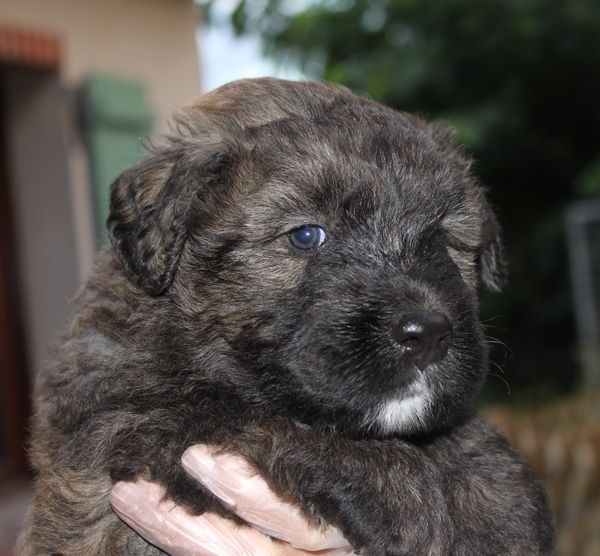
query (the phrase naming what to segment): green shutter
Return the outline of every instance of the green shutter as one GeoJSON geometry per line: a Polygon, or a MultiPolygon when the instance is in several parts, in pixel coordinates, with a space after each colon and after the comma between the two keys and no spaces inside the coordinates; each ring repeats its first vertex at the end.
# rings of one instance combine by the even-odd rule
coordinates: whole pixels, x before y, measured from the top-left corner
{"type": "Polygon", "coordinates": [[[97,236],[101,245],[107,243],[106,223],[109,207],[109,186],[122,171],[136,162],[143,156],[142,139],[150,134],[154,118],[147,101],[144,85],[137,82],[103,76],[93,76],[86,81],[82,89],[82,105],[85,136],[89,152],[91,179],[94,195],[97,236]]]}

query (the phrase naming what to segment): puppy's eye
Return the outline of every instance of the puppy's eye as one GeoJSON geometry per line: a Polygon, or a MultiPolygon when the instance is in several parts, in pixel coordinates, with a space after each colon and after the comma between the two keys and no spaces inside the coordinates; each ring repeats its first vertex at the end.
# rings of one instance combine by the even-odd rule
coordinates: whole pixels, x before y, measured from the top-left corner
{"type": "Polygon", "coordinates": [[[326,238],[326,234],[324,229],[318,226],[305,226],[291,231],[288,235],[291,243],[295,248],[305,250],[311,250],[320,247],[324,242],[326,238]]]}

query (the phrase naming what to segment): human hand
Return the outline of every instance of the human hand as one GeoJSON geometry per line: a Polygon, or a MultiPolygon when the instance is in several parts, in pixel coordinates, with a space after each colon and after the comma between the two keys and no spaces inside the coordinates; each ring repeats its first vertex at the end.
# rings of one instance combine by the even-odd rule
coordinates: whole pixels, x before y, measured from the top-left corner
{"type": "Polygon", "coordinates": [[[111,491],[110,500],[115,512],[129,525],[148,541],[174,556],[305,556],[318,554],[322,556],[352,556],[352,548],[339,530],[333,527],[319,528],[307,522],[297,508],[277,498],[264,481],[242,457],[226,454],[216,454],[206,445],[194,445],[182,455],[182,465],[192,477],[200,482],[249,526],[240,526],[227,519],[209,513],[194,517],[171,501],[164,499],[164,489],[156,484],[141,480],[117,483],[111,491]]]}

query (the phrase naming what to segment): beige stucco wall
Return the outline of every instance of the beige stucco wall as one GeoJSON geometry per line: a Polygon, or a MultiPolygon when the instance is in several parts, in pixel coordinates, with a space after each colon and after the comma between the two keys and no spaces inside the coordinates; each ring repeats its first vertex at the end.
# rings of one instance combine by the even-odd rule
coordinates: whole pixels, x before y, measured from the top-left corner
{"type": "Polygon", "coordinates": [[[8,153],[15,218],[17,249],[27,343],[31,368],[36,370],[42,367],[50,343],[65,322],[68,311],[68,301],[79,284],[89,276],[95,255],[96,244],[87,156],[80,134],[75,99],[71,94],[88,74],[95,73],[138,80],[146,86],[149,103],[157,118],[157,131],[164,130],[170,113],[178,106],[191,102],[200,92],[199,67],[195,35],[198,21],[192,0],[0,0],[0,25],[55,35],[62,41],[63,50],[59,79],[50,76],[48,84],[40,74],[28,84],[27,77],[13,78],[5,100],[11,117],[7,123],[8,153]]]}
{"type": "Polygon", "coordinates": [[[159,119],[159,129],[163,129],[169,114],[175,107],[191,102],[200,92],[199,66],[195,40],[197,17],[192,0],[0,0],[0,22],[41,30],[58,35],[63,40],[64,56],[62,71],[65,82],[70,85],[76,84],[91,71],[138,79],[145,83],[148,89],[150,102],[159,119]]]}
{"type": "Polygon", "coordinates": [[[77,250],[70,195],[68,151],[64,128],[61,124],[63,113],[60,108],[63,96],[59,80],[52,74],[19,70],[14,67],[3,74],[3,109],[5,117],[3,124],[3,146],[6,150],[8,166],[7,170],[13,221],[13,230],[17,244],[17,261],[20,301],[27,347],[27,359],[31,370],[38,370],[44,365],[49,347],[57,337],[70,312],[69,302],[78,286],[77,250]]]}
{"type": "MultiPolygon", "coordinates": [[[[94,73],[139,80],[145,85],[150,105],[157,119],[154,132],[159,133],[167,128],[168,119],[173,110],[194,100],[201,91],[199,62],[196,40],[198,17],[193,0],[0,0],[0,24],[53,34],[61,39],[63,54],[60,71],[65,88],[74,90],[87,75],[94,73]]],[[[78,273],[81,281],[88,276],[93,262],[96,246],[86,153],[77,134],[77,121],[67,122],[68,158],[73,215],[76,243],[78,273]]],[[[76,118],[76,114],[70,113],[67,118],[76,118]]]]}

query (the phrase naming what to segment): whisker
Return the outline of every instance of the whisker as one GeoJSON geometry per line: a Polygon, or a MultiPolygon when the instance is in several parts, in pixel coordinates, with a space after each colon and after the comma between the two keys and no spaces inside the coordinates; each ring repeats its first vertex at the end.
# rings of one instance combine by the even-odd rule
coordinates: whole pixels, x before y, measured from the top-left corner
{"type": "Polygon", "coordinates": [[[504,359],[502,365],[506,364],[507,361],[513,357],[514,352],[506,343],[499,339],[492,336],[486,335],[484,338],[488,345],[495,346],[499,346],[502,350],[504,354],[504,359]]]}
{"type": "Polygon", "coordinates": [[[510,396],[511,392],[510,386],[508,382],[502,376],[495,373],[489,373],[489,376],[492,377],[498,378],[500,380],[506,385],[507,391],[507,395],[510,396]]]}
{"type": "Polygon", "coordinates": [[[500,373],[505,374],[505,372],[502,366],[495,361],[491,360],[490,359],[490,364],[494,366],[496,370],[498,370],[500,373]]]}

